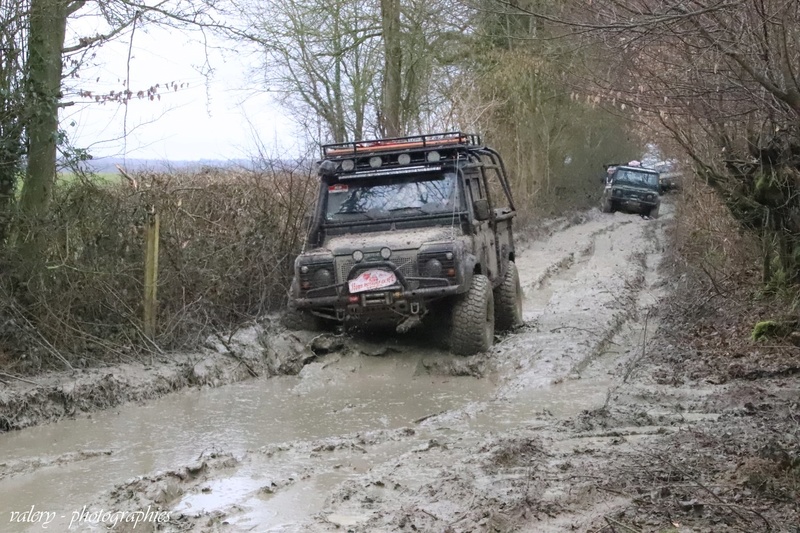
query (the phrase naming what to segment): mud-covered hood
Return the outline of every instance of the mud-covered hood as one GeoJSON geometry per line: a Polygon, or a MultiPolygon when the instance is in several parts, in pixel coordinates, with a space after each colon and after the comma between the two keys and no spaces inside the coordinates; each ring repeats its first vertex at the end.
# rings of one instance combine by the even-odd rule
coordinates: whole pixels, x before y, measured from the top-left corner
{"type": "Polygon", "coordinates": [[[367,233],[349,234],[331,237],[327,239],[323,246],[335,255],[348,254],[355,250],[365,250],[378,249],[382,247],[388,247],[393,250],[414,249],[419,248],[422,244],[443,241],[451,241],[457,239],[460,235],[459,227],[445,227],[441,227],[408,229],[367,233]]]}

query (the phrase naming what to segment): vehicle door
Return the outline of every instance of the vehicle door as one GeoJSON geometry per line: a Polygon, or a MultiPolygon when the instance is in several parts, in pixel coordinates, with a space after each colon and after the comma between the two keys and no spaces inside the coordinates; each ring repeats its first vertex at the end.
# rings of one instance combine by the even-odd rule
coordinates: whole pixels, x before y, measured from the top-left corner
{"type": "Polygon", "coordinates": [[[469,169],[464,172],[466,188],[468,192],[470,203],[473,207],[473,224],[475,231],[473,238],[476,254],[482,267],[482,272],[492,279],[498,275],[498,251],[493,226],[494,222],[484,181],[480,172],[476,169],[469,169]],[[477,202],[486,203],[488,216],[484,217],[479,217],[478,209],[476,209],[477,202]]]}

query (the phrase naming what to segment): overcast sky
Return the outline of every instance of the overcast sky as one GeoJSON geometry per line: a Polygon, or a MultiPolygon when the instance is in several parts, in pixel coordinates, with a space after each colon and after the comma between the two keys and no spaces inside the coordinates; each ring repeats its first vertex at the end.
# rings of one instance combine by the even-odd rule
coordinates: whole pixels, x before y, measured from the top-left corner
{"type": "Polygon", "coordinates": [[[259,83],[256,57],[241,47],[238,51],[211,49],[208,64],[199,33],[188,34],[172,30],[152,28],[146,32],[138,28],[134,34],[130,65],[130,87],[134,94],[160,83],[160,100],[134,99],[126,106],[116,102],[94,103],[92,99],[78,96],[77,91],[91,91],[93,95],[125,90],[129,35],[98,50],[94,65],[80,71],[78,79],[68,79],[65,100],[77,102],[62,111],[62,125],[76,147],[89,149],[91,155],[168,160],[225,159],[246,158],[254,154],[260,142],[273,156],[299,155],[301,143],[284,111],[259,83]],[[210,68],[212,73],[207,77],[202,74],[210,68]]]}

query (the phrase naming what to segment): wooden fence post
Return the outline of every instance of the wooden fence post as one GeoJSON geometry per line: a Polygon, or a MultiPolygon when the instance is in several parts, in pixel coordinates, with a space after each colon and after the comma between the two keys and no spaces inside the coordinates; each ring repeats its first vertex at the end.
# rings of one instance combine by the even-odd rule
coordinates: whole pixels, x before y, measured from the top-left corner
{"type": "Polygon", "coordinates": [[[146,222],[145,235],[144,294],[144,308],[143,317],[145,334],[151,341],[155,338],[157,318],[157,294],[159,239],[159,215],[152,206],[148,213],[146,222]]]}

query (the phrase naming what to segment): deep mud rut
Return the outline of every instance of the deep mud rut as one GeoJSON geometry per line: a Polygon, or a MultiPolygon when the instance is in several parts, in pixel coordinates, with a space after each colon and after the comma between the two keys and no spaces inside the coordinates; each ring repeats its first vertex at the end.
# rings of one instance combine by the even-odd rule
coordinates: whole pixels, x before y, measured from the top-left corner
{"type": "MultiPolygon", "coordinates": [[[[701,403],[708,392],[696,387],[666,387],[639,376],[639,364],[658,332],[658,305],[670,289],[658,268],[665,247],[664,228],[671,218],[672,207],[665,203],[660,220],[646,220],[634,215],[589,213],[553,226],[550,234],[525,243],[517,260],[525,296],[523,327],[499,340],[490,353],[461,359],[434,348],[428,331],[390,339],[338,339],[307,357],[298,354],[311,337],[259,339],[274,351],[293,351],[297,375],[254,379],[216,388],[200,388],[174,393],[141,405],[132,404],[0,435],[0,531],[39,531],[50,516],[49,530],[99,530],[115,520],[108,512],[161,511],[163,522],[153,525],[155,514],[135,527],[117,516],[115,531],[590,531],[611,523],[603,519],[631,502],[621,491],[599,490],[596,482],[615,459],[642,443],[718,417],[717,413],[673,408],[677,403],[701,403]],[[54,514],[23,517],[17,513],[33,509],[54,514]]],[[[239,344],[259,341],[244,335],[239,344]]]]}

